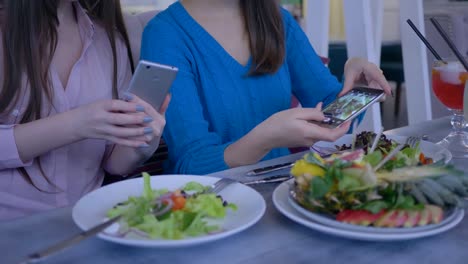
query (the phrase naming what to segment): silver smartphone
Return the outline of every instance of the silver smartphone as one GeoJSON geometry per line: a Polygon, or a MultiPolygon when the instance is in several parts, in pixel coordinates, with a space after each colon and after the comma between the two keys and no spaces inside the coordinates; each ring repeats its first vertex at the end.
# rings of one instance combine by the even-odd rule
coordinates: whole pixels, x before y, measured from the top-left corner
{"type": "Polygon", "coordinates": [[[330,128],[335,128],[340,126],[347,121],[353,119],[369,107],[375,102],[379,100],[384,94],[383,90],[370,88],[366,87],[355,87],[344,95],[338,98],[327,106],[323,111],[325,118],[322,122],[315,122],[323,126],[330,128]]]}
{"type": "Polygon", "coordinates": [[[128,92],[134,94],[153,106],[155,110],[159,110],[162,105],[167,94],[178,72],[178,68],[172,66],[164,65],[147,61],[141,60],[138,64],[129,86],[128,92]]]}

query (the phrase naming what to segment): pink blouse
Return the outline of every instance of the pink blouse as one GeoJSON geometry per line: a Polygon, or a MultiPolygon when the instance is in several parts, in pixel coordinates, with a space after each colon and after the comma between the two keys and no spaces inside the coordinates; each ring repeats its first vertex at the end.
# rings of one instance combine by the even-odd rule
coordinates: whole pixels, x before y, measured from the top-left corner
{"type": "MultiPolygon", "coordinates": [[[[10,219],[42,211],[74,204],[83,195],[97,188],[102,184],[104,173],[102,166],[111,145],[103,140],[88,139],[56,149],[41,156],[42,167],[46,175],[58,189],[48,183],[42,175],[37,162],[29,162],[25,163],[20,159],[13,132],[13,128],[20,120],[25,109],[28,96],[26,91],[21,97],[11,114],[0,113],[0,219],[10,219]],[[25,167],[35,185],[48,192],[41,192],[24,180],[17,168],[25,167]]],[[[100,99],[112,99],[112,89],[113,64],[111,47],[105,30],[97,24],[94,24],[77,3],[78,24],[83,45],[81,56],[72,68],[67,85],[63,87],[53,64],[50,70],[51,85],[55,95],[52,104],[45,105],[44,109],[51,109],[49,116],[68,111],[100,99]]],[[[131,77],[130,65],[125,45],[120,39],[117,44],[118,80],[119,91],[126,89],[131,77]]],[[[3,83],[3,66],[0,58],[0,90],[3,83]]],[[[3,48],[0,44],[0,54],[3,54],[3,48]]]]}

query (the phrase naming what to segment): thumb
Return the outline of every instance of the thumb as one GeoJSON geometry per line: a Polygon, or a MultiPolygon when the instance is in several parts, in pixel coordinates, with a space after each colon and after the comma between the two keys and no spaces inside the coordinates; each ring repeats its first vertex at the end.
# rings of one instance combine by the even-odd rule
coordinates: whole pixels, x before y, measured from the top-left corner
{"type": "Polygon", "coordinates": [[[165,99],[161,107],[160,108],[159,113],[163,116],[165,116],[166,111],[168,107],[169,103],[171,99],[171,94],[168,94],[165,98],[165,99]]]}
{"type": "Polygon", "coordinates": [[[320,111],[322,111],[323,102],[319,102],[316,106],[315,108],[320,111]]]}
{"type": "Polygon", "coordinates": [[[320,109],[316,108],[302,108],[301,111],[298,112],[296,118],[301,120],[310,121],[321,121],[325,118],[322,112],[321,111],[321,106],[320,104],[320,109]]]}
{"type": "Polygon", "coordinates": [[[340,133],[344,134],[348,132],[350,130],[352,121],[348,121],[346,122],[339,127],[334,130],[337,130],[339,134],[340,133]]]}
{"type": "Polygon", "coordinates": [[[338,98],[339,97],[343,95],[347,92],[351,90],[353,87],[356,77],[356,72],[352,71],[349,71],[351,72],[346,75],[345,74],[345,78],[342,91],[338,94],[338,98]]]}

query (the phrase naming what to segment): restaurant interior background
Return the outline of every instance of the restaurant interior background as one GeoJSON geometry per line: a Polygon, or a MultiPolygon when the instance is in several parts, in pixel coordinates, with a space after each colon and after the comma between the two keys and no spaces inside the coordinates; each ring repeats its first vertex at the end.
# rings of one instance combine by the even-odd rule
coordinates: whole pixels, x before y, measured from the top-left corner
{"type": "MultiPolygon", "coordinates": [[[[399,7],[400,0],[383,0],[384,9],[383,14],[382,47],[380,65],[395,91],[395,98],[389,98],[381,105],[382,123],[385,129],[390,129],[408,125],[405,78],[404,77],[401,45],[399,7]]],[[[450,52],[434,30],[427,23],[429,16],[437,16],[439,20],[455,40],[459,48],[468,55],[468,0],[424,0],[424,12],[426,27],[426,36],[433,44],[438,51],[444,55],[449,56],[450,52]]],[[[337,76],[342,76],[343,65],[347,58],[346,44],[345,23],[343,8],[343,0],[330,0],[329,37],[328,58],[330,58],[329,69],[337,76]]],[[[125,12],[135,14],[151,10],[162,10],[171,4],[175,0],[121,0],[125,12]]],[[[313,4],[315,0],[281,0],[283,6],[291,12],[301,25],[305,27],[306,13],[306,6],[313,4]]],[[[450,115],[446,109],[431,93],[432,118],[450,115]]],[[[429,62],[433,59],[429,55],[429,62]]]]}

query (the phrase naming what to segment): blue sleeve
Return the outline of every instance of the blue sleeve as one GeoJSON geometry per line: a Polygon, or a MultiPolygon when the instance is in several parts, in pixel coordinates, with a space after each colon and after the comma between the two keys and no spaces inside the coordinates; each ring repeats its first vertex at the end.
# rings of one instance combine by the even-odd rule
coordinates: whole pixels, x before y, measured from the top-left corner
{"type": "MultiPolygon", "coordinates": [[[[288,11],[282,9],[286,35],[286,57],[288,66],[290,73],[293,93],[304,107],[314,107],[320,102],[324,102],[324,107],[336,99],[342,89],[342,85],[338,80],[323,63],[311,45],[309,40],[303,31],[288,11]]],[[[357,117],[359,123],[361,122],[365,112],[357,117]]],[[[352,128],[348,131],[351,132],[352,128]]]]}
{"type": "Polygon", "coordinates": [[[198,88],[194,59],[181,36],[171,24],[156,18],[145,28],[142,39],[141,58],[147,60],[159,63],[175,66],[180,70],[171,88],[172,98],[166,114],[166,124],[163,136],[169,149],[170,172],[186,174],[205,174],[229,168],[224,161],[224,150],[230,143],[222,143],[220,136],[209,130],[209,124],[203,114],[204,108],[197,92],[198,88]]]}

